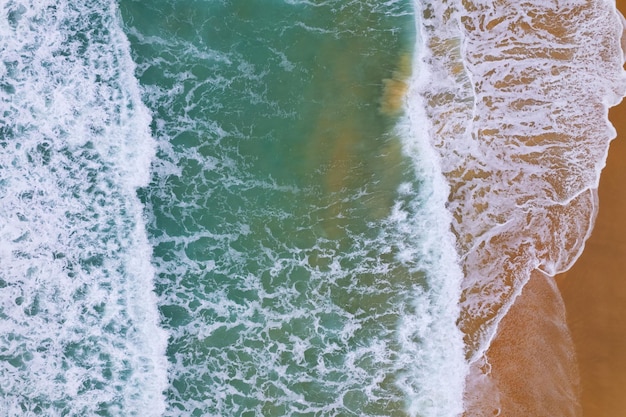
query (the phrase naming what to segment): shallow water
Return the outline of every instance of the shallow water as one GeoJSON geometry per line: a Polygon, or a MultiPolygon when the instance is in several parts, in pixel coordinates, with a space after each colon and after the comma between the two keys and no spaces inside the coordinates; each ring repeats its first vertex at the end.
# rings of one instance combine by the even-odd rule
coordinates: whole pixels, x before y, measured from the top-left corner
{"type": "Polygon", "coordinates": [[[431,52],[425,56],[431,82],[424,90],[434,146],[440,151],[442,169],[451,187],[449,209],[453,215],[452,227],[457,237],[465,274],[460,325],[466,335],[468,357],[476,359],[488,347],[499,322],[536,268],[551,276],[568,269],[580,254],[591,231],[597,208],[596,189],[614,131],[608,120],[608,106],[618,103],[626,90],[620,41],[623,27],[614,5],[610,1],[545,3],[541,2],[477,1],[458,3],[424,2],[423,13],[425,17],[424,36],[431,52]]]}

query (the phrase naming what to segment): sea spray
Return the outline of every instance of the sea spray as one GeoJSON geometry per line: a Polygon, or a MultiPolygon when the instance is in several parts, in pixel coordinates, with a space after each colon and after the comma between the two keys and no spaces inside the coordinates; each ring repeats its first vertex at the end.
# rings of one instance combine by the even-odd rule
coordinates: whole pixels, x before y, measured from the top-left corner
{"type": "Polygon", "coordinates": [[[122,31],[114,3],[107,1],[72,3],[67,1],[6,1],[0,12],[0,185],[0,237],[0,318],[3,331],[0,337],[0,408],[8,415],[160,415],[166,409],[162,393],[166,386],[165,333],[160,329],[152,281],[154,271],[150,263],[151,249],[146,239],[141,206],[135,188],[146,184],[154,145],[149,132],[150,116],[141,102],[127,41],[122,31]]]}

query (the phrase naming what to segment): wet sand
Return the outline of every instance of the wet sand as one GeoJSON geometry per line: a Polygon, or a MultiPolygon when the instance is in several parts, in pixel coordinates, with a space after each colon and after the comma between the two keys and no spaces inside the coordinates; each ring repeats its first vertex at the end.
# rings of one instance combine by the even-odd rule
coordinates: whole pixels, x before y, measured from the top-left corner
{"type": "MultiPolygon", "coordinates": [[[[610,110],[609,116],[619,135],[611,144],[607,165],[602,173],[599,191],[599,212],[594,229],[582,255],[571,270],[556,278],[565,304],[568,324],[575,346],[581,380],[583,417],[626,417],[626,352],[626,160],[626,102],[610,110]]],[[[626,10],[626,0],[616,2],[623,15],[626,10]]]]}
{"type": "MultiPolygon", "coordinates": [[[[610,118],[618,132],[618,138],[612,142],[607,165],[602,174],[599,192],[599,212],[593,232],[582,255],[572,269],[556,279],[565,302],[568,322],[577,353],[582,386],[583,417],[626,417],[626,338],[626,142],[626,102],[619,106],[611,110],[610,118]]],[[[626,0],[621,10],[625,10],[626,0]]]]}
{"type": "Polygon", "coordinates": [[[593,232],[582,255],[571,270],[553,279],[538,272],[534,274],[499,327],[498,333],[486,355],[485,363],[477,363],[470,378],[466,398],[468,411],[466,417],[497,415],[509,417],[563,417],[567,416],[600,417],[626,417],[626,272],[626,162],[626,102],[610,111],[610,117],[618,132],[618,138],[612,142],[607,165],[602,173],[599,191],[600,207],[593,232]],[[486,367],[490,370],[488,379],[481,376],[486,367]]]}
{"type": "MultiPolygon", "coordinates": [[[[594,229],[582,255],[571,270],[553,279],[536,272],[501,323],[497,334],[484,358],[485,362],[475,364],[469,380],[466,395],[467,417],[495,415],[510,417],[562,417],[569,416],[598,417],[626,417],[626,271],[626,102],[610,111],[610,118],[619,133],[611,145],[607,165],[602,173],[599,191],[600,206],[594,229]],[[488,369],[488,379],[482,375],[488,369]]],[[[616,2],[623,14],[626,10],[626,0],[616,2]]]]}
{"type": "Polygon", "coordinates": [[[473,365],[466,394],[466,417],[500,416],[505,417],[581,417],[581,407],[579,403],[580,389],[575,351],[566,322],[565,308],[554,279],[536,270],[499,326],[498,332],[482,362],[473,365]]]}

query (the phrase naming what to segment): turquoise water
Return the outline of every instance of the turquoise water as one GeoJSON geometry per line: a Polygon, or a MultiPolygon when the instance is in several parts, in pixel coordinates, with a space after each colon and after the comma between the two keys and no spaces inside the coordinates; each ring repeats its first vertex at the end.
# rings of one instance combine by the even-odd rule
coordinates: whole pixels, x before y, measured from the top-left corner
{"type": "Polygon", "coordinates": [[[444,207],[446,188],[438,182],[436,159],[423,148],[425,122],[410,94],[417,42],[415,6],[410,0],[244,1],[88,1],[79,6],[51,0],[35,8],[25,2],[7,1],[3,7],[1,87],[2,123],[2,240],[1,318],[6,328],[0,346],[1,403],[10,415],[325,416],[451,416],[460,412],[465,366],[460,333],[456,327],[459,271],[444,207]]]}
{"type": "Polygon", "coordinates": [[[397,379],[411,365],[398,360],[401,347],[394,337],[400,318],[413,308],[407,304],[407,293],[427,284],[420,270],[398,262],[397,232],[387,222],[401,181],[413,181],[410,161],[401,155],[400,143],[393,130],[395,120],[380,112],[384,78],[392,78],[404,55],[411,53],[414,40],[414,20],[410,2],[331,2],[315,4],[300,2],[174,2],[123,2],[121,6],[148,107],[155,110],[153,127],[160,145],[152,185],[141,192],[150,214],[149,232],[159,273],[155,283],[165,327],[170,333],[171,386],[167,393],[173,412],[202,415],[402,415],[406,400],[397,379]]]}

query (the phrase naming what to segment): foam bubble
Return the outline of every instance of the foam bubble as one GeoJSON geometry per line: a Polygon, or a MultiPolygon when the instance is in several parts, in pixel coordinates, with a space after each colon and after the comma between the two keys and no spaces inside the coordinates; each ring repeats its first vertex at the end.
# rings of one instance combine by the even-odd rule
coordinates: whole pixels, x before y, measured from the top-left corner
{"type": "MultiPolygon", "coordinates": [[[[464,346],[461,334],[456,324],[459,313],[460,286],[463,276],[455,248],[455,238],[449,229],[452,219],[446,208],[449,187],[441,172],[441,159],[430,143],[429,124],[426,112],[426,103],[418,92],[431,82],[432,75],[423,63],[429,50],[422,46],[423,39],[418,38],[405,109],[405,114],[401,119],[398,126],[399,135],[402,139],[404,152],[411,158],[419,184],[415,187],[407,183],[400,185],[399,194],[403,203],[395,206],[391,219],[405,238],[400,260],[413,265],[425,274],[427,289],[418,289],[412,294],[414,310],[402,318],[399,333],[405,355],[413,358],[414,366],[402,383],[408,399],[408,410],[410,415],[438,416],[452,416],[462,413],[464,384],[469,368],[464,358],[464,346]]],[[[416,4],[416,23],[419,27],[423,22],[420,5],[416,4]]]]}

